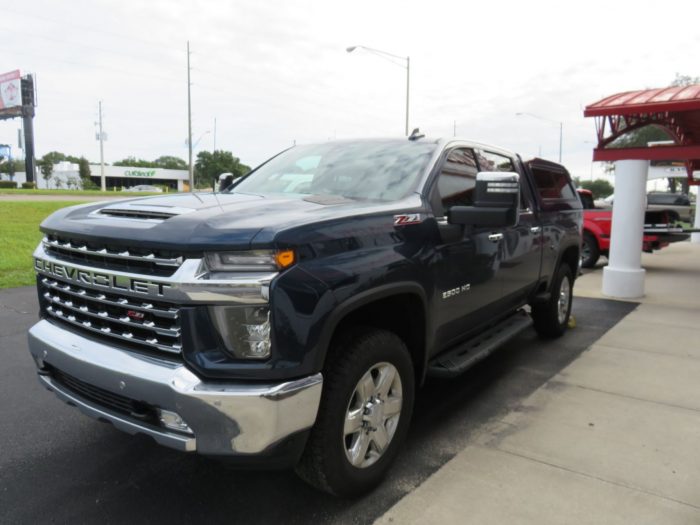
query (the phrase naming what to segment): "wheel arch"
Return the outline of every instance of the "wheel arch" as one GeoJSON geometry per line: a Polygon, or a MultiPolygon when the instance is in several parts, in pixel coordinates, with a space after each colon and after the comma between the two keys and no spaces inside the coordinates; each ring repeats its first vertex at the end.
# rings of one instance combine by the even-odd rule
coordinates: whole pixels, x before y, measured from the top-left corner
{"type": "Polygon", "coordinates": [[[592,227],[588,224],[585,224],[583,230],[583,235],[588,234],[592,236],[596,241],[599,247],[601,244],[600,239],[603,234],[601,229],[597,227],[592,227]]]}
{"type": "Polygon", "coordinates": [[[413,282],[398,282],[384,285],[356,294],[336,307],[327,320],[320,339],[318,356],[316,366],[319,370],[323,369],[334,337],[354,325],[363,325],[391,331],[401,338],[408,349],[414,364],[416,375],[416,384],[420,384],[425,377],[427,358],[429,351],[430,320],[428,310],[426,293],[421,286],[413,282]]]}
{"type": "Polygon", "coordinates": [[[573,279],[575,280],[578,273],[580,261],[580,245],[571,245],[566,247],[562,252],[555,270],[555,273],[562,264],[567,264],[571,268],[572,274],[573,279]]]}

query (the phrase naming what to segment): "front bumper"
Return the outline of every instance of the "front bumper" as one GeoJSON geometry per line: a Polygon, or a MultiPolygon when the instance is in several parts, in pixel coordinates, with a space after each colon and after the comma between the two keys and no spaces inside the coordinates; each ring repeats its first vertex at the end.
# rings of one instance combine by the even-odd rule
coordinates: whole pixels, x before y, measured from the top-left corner
{"type": "Polygon", "coordinates": [[[195,451],[202,454],[237,456],[253,460],[256,455],[264,456],[287,438],[310,428],[315,421],[322,391],[322,377],[320,373],[299,379],[280,383],[222,382],[204,382],[181,363],[145,355],[107,345],[74,333],[43,320],[29,330],[29,348],[39,370],[39,381],[60,398],[90,416],[111,422],[116,428],[131,434],[141,433],[151,437],[160,444],[183,451],[195,451]],[[187,425],[191,431],[173,431],[156,422],[146,422],[97,401],[100,396],[88,398],[56,379],[48,370],[57,370],[99,390],[160,410],[177,413],[187,425]]]}

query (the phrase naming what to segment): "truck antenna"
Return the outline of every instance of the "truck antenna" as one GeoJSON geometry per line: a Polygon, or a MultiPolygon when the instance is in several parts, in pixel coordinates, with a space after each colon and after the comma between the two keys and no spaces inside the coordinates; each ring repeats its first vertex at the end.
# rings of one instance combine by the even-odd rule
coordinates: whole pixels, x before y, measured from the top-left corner
{"type": "Polygon", "coordinates": [[[420,132],[419,128],[416,128],[412,131],[411,135],[407,138],[411,141],[415,141],[425,137],[425,134],[421,133],[420,132]]]}

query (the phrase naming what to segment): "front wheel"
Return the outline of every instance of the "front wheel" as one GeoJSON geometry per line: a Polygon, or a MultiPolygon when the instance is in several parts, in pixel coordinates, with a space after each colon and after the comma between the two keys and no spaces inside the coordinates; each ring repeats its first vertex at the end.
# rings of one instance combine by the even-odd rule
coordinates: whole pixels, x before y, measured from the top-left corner
{"type": "Polygon", "coordinates": [[[394,460],[406,435],[412,412],[414,396],[414,373],[411,358],[402,340],[391,332],[384,330],[360,328],[339,338],[332,349],[324,374],[324,390],[316,422],[296,472],[314,487],[339,496],[350,497],[359,495],[372,489],[379,484],[394,460]]]}
{"type": "Polygon", "coordinates": [[[562,336],[567,328],[572,306],[573,292],[573,280],[571,268],[566,264],[562,264],[559,268],[552,284],[552,290],[550,298],[545,303],[532,304],[532,315],[535,329],[540,336],[547,338],[554,338],[562,336]]]}

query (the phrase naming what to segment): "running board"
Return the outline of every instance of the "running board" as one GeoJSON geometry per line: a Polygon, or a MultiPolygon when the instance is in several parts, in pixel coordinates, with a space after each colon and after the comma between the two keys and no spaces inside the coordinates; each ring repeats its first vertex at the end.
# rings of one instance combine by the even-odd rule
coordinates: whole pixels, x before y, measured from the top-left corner
{"type": "Polygon", "coordinates": [[[458,345],[454,348],[437,356],[429,362],[428,375],[434,377],[454,377],[466,371],[492,353],[509,340],[513,338],[532,325],[532,319],[525,311],[521,310],[475,337],[458,345]]]}

